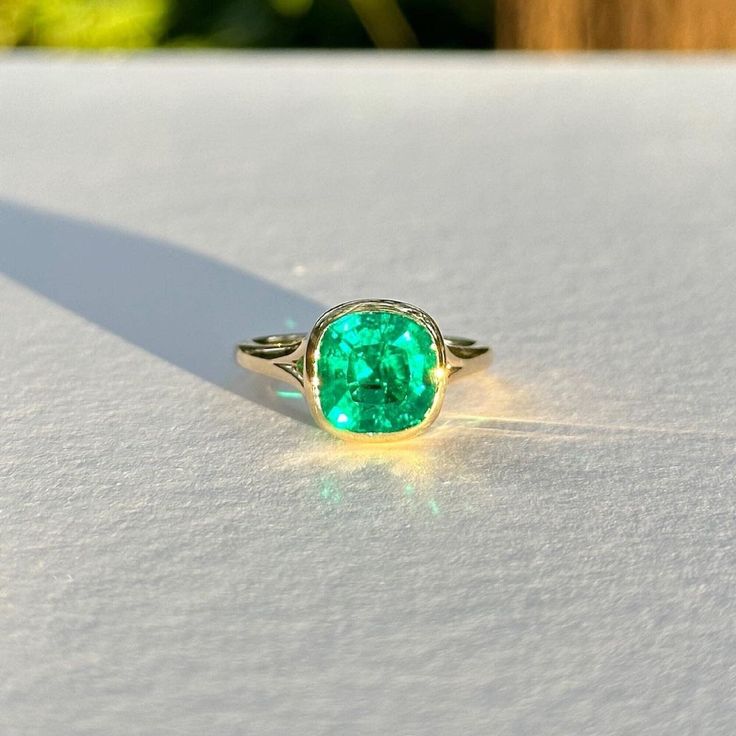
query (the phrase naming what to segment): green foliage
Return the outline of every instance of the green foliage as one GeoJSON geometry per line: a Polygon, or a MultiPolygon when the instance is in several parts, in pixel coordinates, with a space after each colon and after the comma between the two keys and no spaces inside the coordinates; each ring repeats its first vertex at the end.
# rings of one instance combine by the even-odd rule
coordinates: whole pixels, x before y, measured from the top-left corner
{"type": "Polygon", "coordinates": [[[155,45],[163,35],[168,11],[168,0],[115,0],[106,2],[102,0],[5,0],[0,11],[0,42],[9,45],[33,45],[59,47],[94,48],[135,48],[155,45]]]}
{"type": "Polygon", "coordinates": [[[29,45],[86,48],[132,48],[159,45],[190,45],[236,47],[393,47],[478,48],[492,46],[492,0],[0,0],[0,46],[29,45]]]}

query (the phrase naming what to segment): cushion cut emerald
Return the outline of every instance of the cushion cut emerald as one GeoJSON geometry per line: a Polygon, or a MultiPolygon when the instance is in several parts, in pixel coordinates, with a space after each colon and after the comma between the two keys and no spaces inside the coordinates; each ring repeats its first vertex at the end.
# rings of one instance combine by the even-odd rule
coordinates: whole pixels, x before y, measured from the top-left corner
{"type": "Polygon", "coordinates": [[[433,336],[425,326],[408,316],[390,311],[366,311],[349,312],[336,319],[324,329],[317,347],[316,376],[318,380],[318,404],[326,420],[338,429],[359,433],[388,433],[397,432],[420,424],[431,409],[438,389],[438,374],[439,360],[433,336]]]}

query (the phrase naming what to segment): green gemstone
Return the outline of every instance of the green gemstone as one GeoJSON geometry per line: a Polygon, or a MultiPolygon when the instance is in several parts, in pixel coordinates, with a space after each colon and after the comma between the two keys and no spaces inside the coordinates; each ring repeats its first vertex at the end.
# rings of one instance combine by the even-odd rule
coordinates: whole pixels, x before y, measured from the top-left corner
{"type": "Polygon", "coordinates": [[[433,336],[425,326],[408,316],[390,311],[356,311],[341,316],[325,328],[317,347],[316,375],[319,387],[318,403],[327,421],[338,429],[359,433],[393,433],[412,427],[422,422],[432,407],[438,388],[438,373],[439,361],[433,336]]]}

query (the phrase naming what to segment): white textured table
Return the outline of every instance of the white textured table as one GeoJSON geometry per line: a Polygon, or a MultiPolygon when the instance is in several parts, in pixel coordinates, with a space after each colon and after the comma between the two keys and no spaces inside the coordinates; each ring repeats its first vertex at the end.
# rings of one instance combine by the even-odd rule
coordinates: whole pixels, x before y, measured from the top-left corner
{"type": "Polygon", "coordinates": [[[17,735],[454,734],[733,734],[736,729],[736,412],[736,64],[724,60],[600,59],[571,61],[479,56],[289,56],[3,57],[0,68],[0,734],[17,735]],[[408,448],[351,450],[313,428],[298,401],[280,398],[269,385],[239,374],[231,359],[232,342],[262,331],[309,327],[322,308],[363,295],[404,299],[429,309],[446,331],[490,337],[499,357],[488,379],[456,385],[434,430],[408,448]]]}

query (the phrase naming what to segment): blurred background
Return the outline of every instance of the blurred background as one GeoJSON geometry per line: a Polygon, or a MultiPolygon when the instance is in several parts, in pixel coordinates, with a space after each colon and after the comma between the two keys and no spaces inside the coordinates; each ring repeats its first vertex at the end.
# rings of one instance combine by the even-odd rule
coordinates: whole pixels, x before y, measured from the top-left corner
{"type": "Polygon", "coordinates": [[[663,49],[686,51],[734,49],[736,45],[736,0],[0,0],[0,47],[44,46],[89,49],[126,49],[153,47],[300,48],[367,48],[502,49],[552,50],[663,49]]]}

